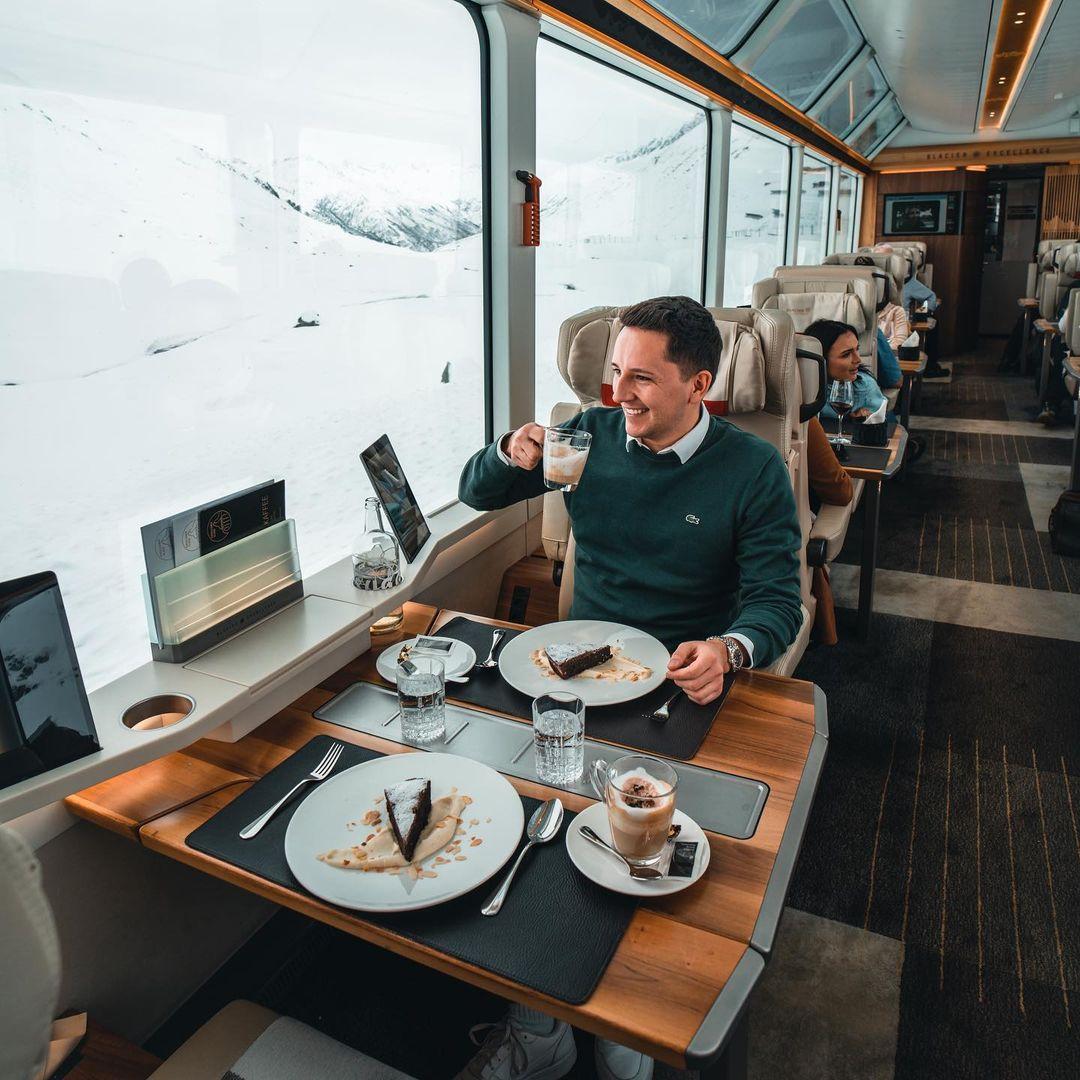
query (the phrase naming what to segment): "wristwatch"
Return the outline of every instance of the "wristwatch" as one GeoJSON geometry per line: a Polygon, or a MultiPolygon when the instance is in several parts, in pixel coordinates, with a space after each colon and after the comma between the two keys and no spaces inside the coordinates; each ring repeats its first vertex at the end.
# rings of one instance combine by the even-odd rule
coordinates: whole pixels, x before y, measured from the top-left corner
{"type": "Polygon", "coordinates": [[[744,655],[743,650],[740,644],[732,638],[724,636],[712,636],[705,639],[710,642],[718,642],[725,646],[728,652],[730,664],[730,669],[733,673],[739,671],[744,665],[744,655]]]}

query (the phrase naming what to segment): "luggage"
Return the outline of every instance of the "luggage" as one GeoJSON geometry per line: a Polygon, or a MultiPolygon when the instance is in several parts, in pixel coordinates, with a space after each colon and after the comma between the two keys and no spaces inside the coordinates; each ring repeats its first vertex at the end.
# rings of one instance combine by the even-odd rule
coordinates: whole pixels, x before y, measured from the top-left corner
{"type": "Polygon", "coordinates": [[[1080,557],[1080,491],[1069,490],[1062,493],[1049,516],[1049,528],[1051,547],[1054,553],[1064,556],[1080,557]]]}

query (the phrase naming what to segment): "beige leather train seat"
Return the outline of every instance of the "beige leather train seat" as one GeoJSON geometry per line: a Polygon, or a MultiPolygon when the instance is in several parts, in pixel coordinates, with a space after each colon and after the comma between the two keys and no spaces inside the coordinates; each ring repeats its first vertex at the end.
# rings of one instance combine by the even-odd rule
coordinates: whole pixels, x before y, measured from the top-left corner
{"type": "Polygon", "coordinates": [[[1053,321],[1058,320],[1058,313],[1069,284],[1080,270],[1080,243],[1072,243],[1055,249],[1053,264],[1043,274],[1038,298],[1040,302],[1039,312],[1043,318],[1053,321]]]}
{"type": "MultiPolygon", "coordinates": [[[[60,990],[61,962],[57,929],[41,881],[41,867],[31,850],[15,832],[0,824],[0,953],[8,970],[19,975],[0,984],[0,1076],[5,1080],[30,1080],[39,1076],[46,1059],[50,1032],[60,990]]],[[[338,1042],[312,1028],[251,1002],[233,1001],[205,1024],[151,1075],[151,1080],[218,1080],[235,1067],[244,1080],[258,1080],[260,1075],[304,1080],[317,1075],[349,1076],[362,1080],[411,1080],[408,1076],[338,1042]]]]}
{"type": "Polygon", "coordinates": [[[887,301],[902,306],[903,287],[911,268],[911,262],[907,256],[901,253],[845,252],[847,253],[833,253],[825,258],[822,265],[837,266],[863,266],[859,259],[872,259],[874,266],[885,278],[877,277],[877,306],[879,310],[887,301]]]}
{"type": "Polygon", "coordinates": [[[1057,271],[1059,264],[1070,252],[1080,246],[1080,241],[1066,239],[1040,240],[1035,261],[1029,263],[1025,296],[1040,300],[1040,314],[1043,314],[1044,287],[1047,275],[1057,271]]]}
{"type": "MultiPolygon", "coordinates": [[[[767,310],[782,310],[791,317],[797,334],[804,332],[810,324],[819,319],[832,319],[850,324],[858,332],[860,362],[876,376],[877,372],[877,299],[880,288],[887,287],[882,278],[883,270],[875,266],[826,265],[817,267],[777,267],[772,276],[755,283],[752,294],[752,307],[767,310]]],[[[899,390],[883,391],[892,409],[895,405],[899,390]]]]}
{"type": "Polygon", "coordinates": [[[925,241],[902,241],[884,237],[873,246],[864,246],[857,249],[857,254],[886,254],[873,251],[876,246],[887,245],[892,249],[892,253],[905,259],[907,266],[905,272],[905,280],[914,277],[932,289],[933,265],[927,262],[928,249],[925,241]]]}
{"type": "MultiPolygon", "coordinates": [[[[803,622],[794,644],[767,670],[791,675],[808,644],[815,606],[805,554],[812,524],[805,466],[805,407],[818,409],[820,401],[804,400],[790,317],[778,310],[760,311],[745,308],[711,309],[723,339],[720,367],[706,403],[711,412],[773,443],[787,467],[796,498],[802,534],[800,564],[803,622]]],[[[613,405],[611,359],[620,327],[618,307],[595,307],[567,319],[560,329],[556,358],[561,375],[578,401],[560,404],[553,409],[551,423],[560,423],[586,408],[613,405]]],[[[561,619],[568,617],[573,594],[574,542],[562,495],[552,492],[545,496],[542,537],[548,558],[562,563],[559,609],[561,619]]]]}

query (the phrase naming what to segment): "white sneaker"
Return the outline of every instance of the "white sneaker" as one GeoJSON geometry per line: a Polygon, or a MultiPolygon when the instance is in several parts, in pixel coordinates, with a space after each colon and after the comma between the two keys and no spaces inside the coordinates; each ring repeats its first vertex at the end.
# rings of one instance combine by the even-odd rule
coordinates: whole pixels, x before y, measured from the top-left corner
{"type": "Polygon", "coordinates": [[[470,1039],[481,1048],[454,1080],[562,1080],[576,1063],[576,1048],[572,1029],[565,1022],[556,1022],[551,1034],[538,1035],[523,1028],[513,1016],[509,1015],[500,1024],[480,1024],[470,1030],[470,1039]]]}
{"type": "Polygon", "coordinates": [[[598,1080],[652,1080],[654,1068],[654,1060],[650,1057],[608,1040],[597,1038],[595,1042],[595,1063],[598,1080]]]}

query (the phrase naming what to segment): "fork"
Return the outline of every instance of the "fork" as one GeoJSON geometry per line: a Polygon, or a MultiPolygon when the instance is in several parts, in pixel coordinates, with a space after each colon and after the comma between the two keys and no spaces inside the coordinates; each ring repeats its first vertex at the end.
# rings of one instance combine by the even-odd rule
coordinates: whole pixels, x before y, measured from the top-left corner
{"type": "Polygon", "coordinates": [[[506,631],[500,628],[495,630],[493,634],[492,644],[487,658],[484,661],[476,663],[478,668],[487,669],[493,668],[498,666],[498,662],[494,657],[495,652],[505,635],[506,631]]]}
{"type": "Polygon", "coordinates": [[[328,777],[337,763],[344,748],[344,744],[334,743],[321,761],[315,768],[281,799],[253,821],[240,832],[239,836],[245,840],[253,838],[270,820],[279,809],[284,806],[303,785],[310,782],[320,782],[328,777]]]}
{"type": "Polygon", "coordinates": [[[669,709],[671,705],[684,691],[680,688],[658,708],[652,712],[644,714],[647,719],[651,719],[663,723],[669,719],[669,709]]]}

